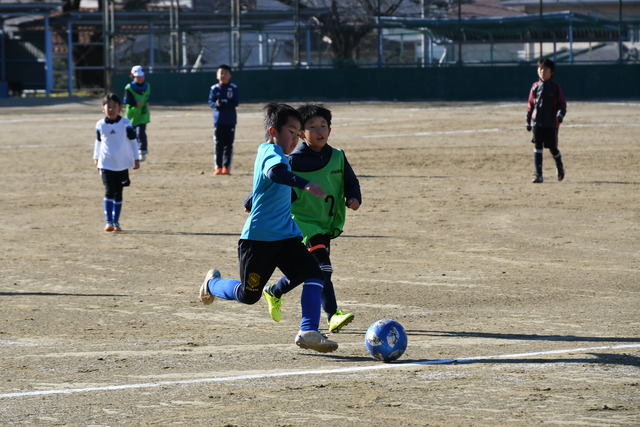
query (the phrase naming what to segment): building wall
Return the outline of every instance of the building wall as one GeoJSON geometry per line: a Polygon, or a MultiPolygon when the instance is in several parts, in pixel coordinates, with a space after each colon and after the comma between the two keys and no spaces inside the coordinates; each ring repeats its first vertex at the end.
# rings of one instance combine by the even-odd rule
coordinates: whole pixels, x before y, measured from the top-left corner
{"type": "MultiPolygon", "coordinates": [[[[532,83],[537,80],[536,69],[531,65],[522,66],[480,67],[338,69],[235,71],[231,80],[239,86],[241,102],[288,101],[317,101],[378,100],[386,101],[423,100],[465,101],[476,100],[521,100],[525,102],[532,83]]],[[[588,65],[558,66],[554,78],[561,86],[568,100],[610,99],[640,99],[640,64],[628,65],[588,65]]],[[[174,103],[179,104],[206,103],[211,85],[216,84],[215,73],[211,72],[195,73],[156,73],[147,75],[147,81],[151,83],[153,103],[174,103]]],[[[128,75],[115,75],[112,86],[120,93],[128,80],[128,75]]]]}

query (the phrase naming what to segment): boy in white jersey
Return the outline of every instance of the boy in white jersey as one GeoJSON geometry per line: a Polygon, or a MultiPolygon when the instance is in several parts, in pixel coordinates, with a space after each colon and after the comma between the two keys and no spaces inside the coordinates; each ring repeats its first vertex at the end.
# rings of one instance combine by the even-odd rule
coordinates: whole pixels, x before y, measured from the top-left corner
{"type": "Polygon", "coordinates": [[[104,230],[108,232],[116,231],[122,231],[119,221],[123,200],[123,188],[130,185],[128,168],[136,169],[140,168],[139,156],[136,133],[130,121],[120,115],[122,108],[122,102],[117,95],[110,93],[104,97],[102,109],[106,117],[96,122],[96,137],[93,157],[95,166],[100,172],[105,189],[104,208],[106,223],[104,230]]]}
{"type": "Polygon", "coordinates": [[[327,197],[320,185],[295,175],[291,172],[287,156],[297,147],[300,129],[300,114],[287,104],[271,103],[265,107],[265,129],[268,140],[259,147],[254,166],[252,210],[245,223],[238,245],[240,268],[240,280],[222,279],[219,270],[210,269],[200,289],[200,299],[206,305],[211,305],[216,297],[253,305],[260,299],[264,287],[277,267],[296,284],[302,284],[302,318],[300,330],[295,339],[296,346],[322,352],[330,352],[338,349],[338,344],[327,339],[318,331],[320,318],[322,289],[324,284],[323,275],[315,260],[302,243],[302,233],[291,216],[291,187],[297,188],[316,197],[327,197]]]}

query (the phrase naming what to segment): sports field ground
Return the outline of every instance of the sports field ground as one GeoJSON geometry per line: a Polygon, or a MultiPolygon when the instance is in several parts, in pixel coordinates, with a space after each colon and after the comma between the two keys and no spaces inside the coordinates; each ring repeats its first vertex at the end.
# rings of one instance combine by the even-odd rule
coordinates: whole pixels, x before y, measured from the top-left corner
{"type": "Polygon", "coordinates": [[[363,187],[363,204],[358,212],[348,211],[345,233],[332,243],[333,275],[340,307],[355,314],[354,322],[332,338],[341,347],[328,355],[297,348],[294,343],[300,319],[299,289],[285,297],[282,322],[271,321],[264,299],[251,307],[221,300],[203,307],[197,292],[208,269],[217,267],[225,278],[238,276],[237,241],[245,219],[242,202],[251,189],[253,163],[257,147],[264,139],[261,104],[240,105],[232,176],[213,176],[212,112],[206,104],[189,106],[151,105],[152,122],[148,127],[150,153],[125,190],[120,233],[104,233],[103,186],[92,160],[96,121],[102,117],[99,99],[0,102],[0,273],[0,424],[93,426],[136,425],[291,426],[494,426],[532,425],[633,426],[640,424],[640,102],[571,102],[559,136],[567,177],[558,183],[550,152],[544,151],[544,184],[533,184],[533,146],[524,127],[526,101],[494,103],[325,103],[334,113],[330,144],[344,150],[363,187]],[[368,354],[363,341],[368,325],[381,318],[396,319],[407,329],[409,343],[406,353],[393,364],[379,363],[368,354]]]}

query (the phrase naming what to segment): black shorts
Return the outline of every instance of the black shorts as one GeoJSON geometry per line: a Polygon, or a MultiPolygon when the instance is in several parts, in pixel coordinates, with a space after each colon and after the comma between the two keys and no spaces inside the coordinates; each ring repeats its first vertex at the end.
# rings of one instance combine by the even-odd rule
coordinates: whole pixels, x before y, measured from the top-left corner
{"type": "Polygon", "coordinates": [[[558,144],[558,128],[552,128],[534,127],[532,130],[532,138],[531,142],[535,144],[535,148],[538,149],[548,148],[552,151],[556,151],[558,144]]]}
{"type": "Polygon", "coordinates": [[[130,182],[128,169],[121,171],[113,171],[102,168],[101,173],[102,180],[105,187],[105,197],[118,201],[122,201],[122,195],[123,187],[129,186],[130,182]]]}
{"type": "Polygon", "coordinates": [[[260,298],[264,287],[269,281],[276,268],[289,278],[291,282],[299,284],[309,279],[316,279],[322,282],[324,277],[314,257],[310,254],[300,238],[290,238],[285,240],[275,241],[240,240],[238,244],[238,252],[240,264],[240,279],[242,283],[242,301],[248,304],[256,303],[260,298]]]}
{"type": "Polygon", "coordinates": [[[331,239],[329,235],[323,234],[316,234],[308,239],[306,246],[310,250],[316,246],[321,245],[325,246],[328,254],[330,253],[330,243],[331,239]]]}

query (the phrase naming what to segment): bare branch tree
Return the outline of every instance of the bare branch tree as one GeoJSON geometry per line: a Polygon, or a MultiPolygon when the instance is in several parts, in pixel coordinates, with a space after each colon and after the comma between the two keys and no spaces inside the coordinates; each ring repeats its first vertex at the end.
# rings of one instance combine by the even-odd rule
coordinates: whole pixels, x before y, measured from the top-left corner
{"type": "MultiPolygon", "coordinates": [[[[332,57],[335,63],[348,63],[357,58],[357,52],[363,39],[375,30],[378,16],[392,16],[400,7],[405,0],[310,0],[300,1],[300,7],[316,8],[326,10],[315,16],[325,35],[329,38],[332,57]]],[[[292,0],[284,0],[290,4],[292,0]]]]}

